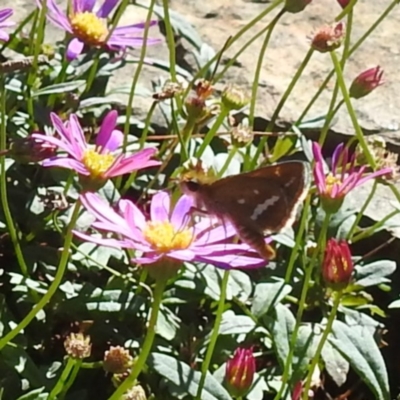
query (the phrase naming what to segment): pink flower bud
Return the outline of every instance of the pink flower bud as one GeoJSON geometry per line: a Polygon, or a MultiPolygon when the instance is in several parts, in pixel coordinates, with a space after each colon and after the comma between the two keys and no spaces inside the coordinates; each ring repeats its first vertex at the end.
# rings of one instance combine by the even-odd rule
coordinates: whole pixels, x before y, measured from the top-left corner
{"type": "Polygon", "coordinates": [[[344,9],[350,2],[350,0],[337,0],[337,1],[342,8],[344,9]]]}
{"type": "Polygon", "coordinates": [[[326,246],[322,269],[322,274],[325,284],[335,289],[340,289],[347,286],[351,278],[354,267],[349,246],[347,242],[343,240],[338,241],[338,240],[331,238],[328,241],[326,246]]]}
{"type": "Polygon", "coordinates": [[[383,84],[384,82],[382,78],[384,72],[378,65],[365,71],[358,75],[353,81],[349,90],[350,97],[358,99],[367,95],[371,92],[377,87],[383,84]]]}
{"type": "Polygon", "coordinates": [[[312,47],[316,50],[323,53],[332,51],[340,47],[345,35],[345,26],[343,22],[340,22],[330,26],[324,26],[317,30],[314,35],[312,39],[312,47]]]}
{"type": "Polygon", "coordinates": [[[225,379],[231,395],[235,397],[241,396],[245,396],[251,387],[254,378],[255,368],[255,360],[252,349],[237,348],[232,359],[226,362],[226,372],[225,379]]]}

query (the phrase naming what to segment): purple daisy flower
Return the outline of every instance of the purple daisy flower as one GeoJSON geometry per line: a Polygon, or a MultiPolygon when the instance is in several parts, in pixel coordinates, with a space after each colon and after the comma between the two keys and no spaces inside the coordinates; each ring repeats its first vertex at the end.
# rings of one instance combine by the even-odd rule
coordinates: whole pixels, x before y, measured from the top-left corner
{"type": "MultiPolygon", "coordinates": [[[[140,47],[144,44],[143,39],[140,35],[145,27],[145,23],[141,23],[117,27],[110,32],[107,19],[120,0],[104,0],[103,4],[95,11],[96,0],[76,0],[72,1],[71,9],[68,16],[53,0],[47,0],[47,18],[56,26],[74,36],[68,45],[66,55],[69,60],[74,59],[82,53],[85,44],[89,46],[103,47],[104,46],[114,50],[123,50],[128,47],[140,47]]],[[[157,39],[147,39],[146,45],[152,45],[161,42],[157,39]]],[[[40,7],[44,0],[36,0],[40,7]]],[[[151,21],[150,26],[157,24],[157,21],[151,21]]]]}
{"type": "Polygon", "coordinates": [[[2,30],[5,28],[11,27],[15,25],[15,23],[10,21],[4,21],[7,19],[13,14],[13,10],[10,8],[7,8],[0,10],[0,41],[4,41],[5,42],[9,40],[9,34],[2,30]]]}
{"type": "Polygon", "coordinates": [[[347,193],[369,180],[380,176],[389,175],[393,172],[391,168],[384,168],[365,175],[366,165],[356,168],[355,163],[356,162],[355,155],[349,157],[348,148],[342,143],[337,146],[332,156],[332,164],[331,171],[325,177],[324,166],[324,162],[320,145],[314,141],[312,148],[315,161],[315,165],[313,171],[317,191],[321,198],[322,205],[326,211],[335,212],[339,209],[347,193]]]}
{"type": "Polygon", "coordinates": [[[140,169],[160,165],[160,162],[150,159],[156,154],[156,149],[150,148],[142,150],[132,155],[115,154],[115,151],[122,145],[123,139],[123,133],[115,128],[118,115],[116,111],[110,111],[105,117],[96,138],[96,142],[95,146],[88,144],[86,140],[81,126],[76,115],[72,114],[67,122],[63,123],[59,117],[54,113],[50,113],[50,118],[56,131],[60,136],[60,138],[43,134],[35,133],[30,136],[34,139],[37,139],[46,144],[51,144],[67,154],[53,156],[43,161],[42,165],[46,167],[60,167],[74,170],[79,174],[101,182],[113,177],[125,174],[140,169]]]}
{"type": "Polygon", "coordinates": [[[118,235],[119,239],[113,238],[102,238],[75,231],[76,236],[88,241],[111,247],[135,249],[143,254],[131,260],[135,263],[142,264],[153,264],[162,258],[183,262],[200,262],[209,263],[224,268],[251,268],[265,266],[267,261],[259,257],[257,253],[246,244],[237,244],[228,242],[236,233],[233,227],[227,224],[214,226],[210,219],[203,219],[199,222],[193,223],[190,213],[194,204],[191,196],[183,195],[171,211],[171,197],[165,192],[159,192],[153,196],[150,208],[150,219],[146,219],[143,213],[131,202],[127,200],[120,200],[114,209],[96,194],[87,192],[80,197],[82,204],[89,212],[95,216],[95,221],[91,226],[100,231],[111,232],[118,235]]]}

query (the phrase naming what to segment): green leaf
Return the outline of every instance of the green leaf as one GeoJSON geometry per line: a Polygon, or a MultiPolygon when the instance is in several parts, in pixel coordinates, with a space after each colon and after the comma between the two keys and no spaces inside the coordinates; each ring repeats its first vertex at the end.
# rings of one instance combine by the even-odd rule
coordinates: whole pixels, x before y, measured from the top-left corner
{"type": "Polygon", "coordinates": [[[76,80],[74,81],[61,83],[52,85],[33,91],[32,94],[33,97],[38,97],[40,96],[53,94],[60,93],[64,93],[74,91],[82,87],[86,84],[86,80],[76,80]]]}
{"type": "Polygon", "coordinates": [[[323,360],[327,371],[335,383],[340,387],[345,383],[349,369],[349,364],[339,351],[334,348],[328,340],[324,344],[322,351],[321,356],[323,360]]]}
{"type": "Polygon", "coordinates": [[[370,388],[378,399],[383,400],[390,400],[389,386],[388,377],[384,361],[379,349],[373,337],[368,330],[361,326],[353,325],[351,327],[340,321],[336,320],[333,325],[332,333],[328,339],[332,344],[343,356],[370,388]]]}
{"type": "Polygon", "coordinates": [[[291,336],[293,332],[295,325],[296,320],[289,308],[281,304],[277,304],[275,308],[275,314],[273,323],[271,331],[278,358],[282,366],[285,364],[290,348],[290,344],[291,336]]]}
{"type": "Polygon", "coordinates": [[[41,387],[41,388],[30,391],[30,392],[19,397],[17,400],[44,400],[48,398],[48,393],[43,393],[44,389],[44,387],[41,387]]]}
{"type": "Polygon", "coordinates": [[[280,282],[270,283],[263,283],[257,284],[255,291],[251,312],[258,318],[265,314],[273,307],[277,304],[287,295],[291,292],[292,288],[288,285],[281,281],[280,282]]]}
{"type": "MultiPolygon", "coordinates": [[[[188,365],[179,361],[173,357],[159,353],[153,353],[149,356],[148,365],[174,385],[174,389],[181,395],[184,394],[188,394],[192,396],[196,395],[201,375],[200,371],[196,371],[188,365]]],[[[201,397],[202,400],[232,400],[230,395],[223,387],[211,374],[207,373],[206,378],[201,397]]]]}
{"type": "Polygon", "coordinates": [[[358,265],[355,267],[356,275],[356,280],[353,284],[357,286],[366,287],[378,285],[384,283],[391,282],[386,276],[391,275],[396,269],[396,262],[388,260],[380,260],[364,266],[358,265]]]}
{"type": "Polygon", "coordinates": [[[224,313],[219,330],[219,335],[247,334],[256,328],[256,324],[252,318],[244,315],[237,315],[231,310],[229,310],[224,313]]]}

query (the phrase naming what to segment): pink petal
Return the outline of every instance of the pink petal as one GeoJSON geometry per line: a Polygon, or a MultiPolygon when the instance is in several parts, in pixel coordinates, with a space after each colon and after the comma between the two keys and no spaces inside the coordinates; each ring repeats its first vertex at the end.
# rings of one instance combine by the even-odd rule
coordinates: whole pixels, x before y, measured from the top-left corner
{"type": "Polygon", "coordinates": [[[142,230],[144,229],[147,224],[144,214],[137,208],[135,204],[127,200],[123,200],[123,199],[118,202],[118,206],[125,219],[131,228],[134,226],[142,230]]]}
{"type": "Polygon", "coordinates": [[[155,194],[152,199],[151,203],[150,214],[152,221],[158,221],[163,222],[169,220],[170,208],[170,195],[166,192],[162,191],[155,194]]]}
{"type": "Polygon", "coordinates": [[[84,47],[84,43],[78,39],[77,38],[73,38],[69,43],[67,47],[66,55],[67,61],[71,61],[75,59],[81,54],[84,47]]]}
{"type": "Polygon", "coordinates": [[[182,195],[179,199],[175,206],[171,216],[170,220],[174,227],[179,230],[185,228],[190,220],[191,217],[190,214],[191,207],[193,206],[193,198],[186,195],[182,195]]]}
{"type": "Polygon", "coordinates": [[[45,167],[59,167],[63,168],[70,169],[78,173],[78,174],[87,176],[91,174],[89,172],[82,163],[76,160],[70,158],[62,157],[54,157],[43,161],[42,164],[45,167]]]}
{"type": "Polygon", "coordinates": [[[119,0],[105,0],[103,4],[96,14],[99,18],[107,18],[112,11],[115,7],[118,4],[119,0]]]}
{"type": "Polygon", "coordinates": [[[118,114],[114,109],[106,115],[102,123],[98,134],[96,140],[96,145],[101,147],[101,154],[106,150],[113,151],[119,147],[123,140],[123,136],[122,132],[118,131],[117,130],[113,131],[116,125],[118,114]]]}

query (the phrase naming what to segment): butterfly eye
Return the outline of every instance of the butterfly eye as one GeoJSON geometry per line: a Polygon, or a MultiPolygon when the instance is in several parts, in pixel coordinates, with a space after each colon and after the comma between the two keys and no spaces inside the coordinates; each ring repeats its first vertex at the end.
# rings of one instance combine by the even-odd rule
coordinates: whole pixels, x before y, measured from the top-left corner
{"type": "Polygon", "coordinates": [[[186,181],[185,184],[186,187],[189,192],[197,192],[199,190],[200,186],[200,184],[194,181],[186,181]]]}

